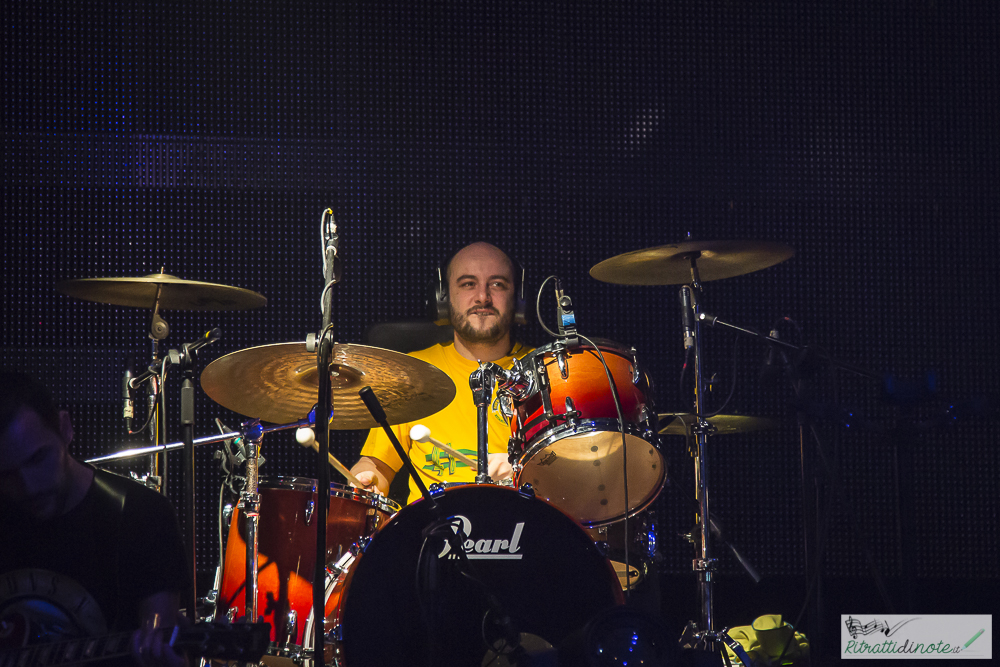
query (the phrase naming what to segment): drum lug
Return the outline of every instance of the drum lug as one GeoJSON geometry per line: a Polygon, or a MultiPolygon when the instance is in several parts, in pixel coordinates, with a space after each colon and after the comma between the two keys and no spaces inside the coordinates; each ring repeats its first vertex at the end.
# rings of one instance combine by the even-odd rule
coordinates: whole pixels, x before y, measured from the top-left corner
{"type": "Polygon", "coordinates": [[[569,376],[569,371],[565,351],[564,349],[559,348],[556,352],[556,357],[557,365],[560,371],[561,376],[563,380],[568,380],[569,376]]]}
{"type": "Polygon", "coordinates": [[[543,416],[551,425],[555,425],[557,420],[553,412],[550,394],[549,393],[549,384],[547,370],[544,364],[540,364],[537,370],[538,376],[538,381],[543,408],[543,416]]]}
{"type": "Polygon", "coordinates": [[[575,409],[575,405],[571,397],[567,396],[565,399],[565,417],[568,421],[568,424],[572,427],[581,413],[575,409]]]}
{"type": "Polygon", "coordinates": [[[222,512],[222,516],[223,526],[229,529],[234,509],[232,503],[228,503],[224,505],[222,512]]]}
{"type": "Polygon", "coordinates": [[[643,375],[643,373],[638,362],[636,349],[633,346],[630,351],[632,364],[632,379],[633,385],[638,386],[643,375]]]}
{"type": "Polygon", "coordinates": [[[228,623],[233,624],[237,617],[238,609],[234,606],[229,608],[228,608],[225,615],[228,623]]]}
{"type": "Polygon", "coordinates": [[[436,499],[441,497],[444,493],[445,489],[445,485],[440,482],[436,482],[430,486],[428,490],[431,497],[436,499]]]}
{"type": "Polygon", "coordinates": [[[658,416],[654,410],[650,410],[648,406],[643,405],[640,414],[640,421],[645,423],[645,430],[642,435],[643,439],[655,445],[658,444],[658,416]]]}
{"type": "Polygon", "coordinates": [[[530,483],[524,483],[518,488],[518,493],[524,497],[529,498],[535,498],[535,493],[534,489],[530,483]]]}
{"type": "Polygon", "coordinates": [[[311,499],[307,501],[305,508],[305,524],[306,526],[310,525],[315,509],[315,502],[311,499]]]}
{"type": "Polygon", "coordinates": [[[295,644],[298,629],[297,624],[297,610],[291,610],[287,613],[286,622],[284,646],[291,646],[295,644]]]}
{"type": "Polygon", "coordinates": [[[359,545],[356,543],[351,546],[337,561],[326,568],[328,577],[338,577],[346,573],[355,559],[358,552],[363,551],[366,545],[359,545]]]}

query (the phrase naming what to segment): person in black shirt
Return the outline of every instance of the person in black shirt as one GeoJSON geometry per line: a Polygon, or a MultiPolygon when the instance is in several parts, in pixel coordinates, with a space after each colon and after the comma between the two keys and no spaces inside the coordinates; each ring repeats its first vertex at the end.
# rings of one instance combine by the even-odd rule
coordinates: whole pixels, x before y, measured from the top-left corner
{"type": "Polygon", "coordinates": [[[190,581],[176,516],[167,499],[135,481],[94,468],[73,458],[67,449],[74,432],[67,412],[57,410],[46,388],[27,374],[0,370],[0,651],[4,652],[31,644],[131,632],[130,652],[145,667],[181,667],[187,660],[166,645],[162,634],[152,630],[177,623],[180,594],[190,581]]]}

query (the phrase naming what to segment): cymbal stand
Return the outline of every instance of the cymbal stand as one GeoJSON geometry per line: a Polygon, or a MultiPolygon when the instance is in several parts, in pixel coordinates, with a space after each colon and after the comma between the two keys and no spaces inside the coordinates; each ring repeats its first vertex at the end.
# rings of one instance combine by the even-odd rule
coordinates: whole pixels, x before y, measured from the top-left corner
{"type": "Polygon", "coordinates": [[[492,399],[492,391],[495,380],[494,374],[490,367],[496,364],[480,363],[479,367],[471,374],[469,380],[477,410],[478,462],[476,480],[476,484],[487,484],[492,483],[488,473],[488,412],[490,403],[492,399]]]}
{"type": "Polygon", "coordinates": [[[684,320],[685,346],[693,349],[695,386],[694,391],[694,410],[696,421],[691,430],[695,441],[695,472],[696,496],[699,507],[699,538],[696,557],[692,562],[692,569],[697,574],[700,606],[700,615],[698,628],[694,635],[697,641],[696,647],[713,652],[718,650],[717,643],[721,638],[714,625],[713,586],[717,560],[712,555],[709,497],[708,462],[708,436],[713,429],[703,416],[706,410],[705,399],[706,383],[704,375],[700,322],[701,305],[700,300],[701,287],[697,264],[700,253],[693,253],[690,258],[692,282],[679,288],[684,320]]]}

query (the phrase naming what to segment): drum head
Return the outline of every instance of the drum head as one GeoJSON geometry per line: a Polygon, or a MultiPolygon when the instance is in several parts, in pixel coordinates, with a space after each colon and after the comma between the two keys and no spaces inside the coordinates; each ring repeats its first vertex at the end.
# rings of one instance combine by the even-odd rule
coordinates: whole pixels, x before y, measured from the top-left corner
{"type": "Polygon", "coordinates": [[[549,501],[564,511],[584,526],[591,527],[619,521],[643,509],[655,500],[665,481],[666,469],[663,458],[657,448],[641,437],[641,428],[626,422],[624,439],[615,420],[590,420],[559,426],[547,432],[544,438],[537,441],[522,459],[522,468],[517,477],[517,484],[531,484],[539,498],[549,501]],[[628,475],[626,507],[625,462],[627,458],[628,475]],[[623,440],[627,447],[627,457],[622,452],[623,440]]]}
{"type": "Polygon", "coordinates": [[[486,654],[494,655],[488,646],[503,643],[502,637],[535,636],[555,646],[601,611],[622,603],[622,591],[612,568],[582,528],[555,507],[513,489],[484,485],[471,485],[447,489],[437,499],[437,509],[424,499],[404,508],[377,533],[358,560],[347,580],[340,619],[344,663],[353,667],[364,665],[481,665],[486,654]],[[467,538],[465,549],[472,578],[463,575],[464,565],[440,536],[460,525],[467,538]],[[511,620],[505,628],[499,620],[505,615],[511,620]]]}

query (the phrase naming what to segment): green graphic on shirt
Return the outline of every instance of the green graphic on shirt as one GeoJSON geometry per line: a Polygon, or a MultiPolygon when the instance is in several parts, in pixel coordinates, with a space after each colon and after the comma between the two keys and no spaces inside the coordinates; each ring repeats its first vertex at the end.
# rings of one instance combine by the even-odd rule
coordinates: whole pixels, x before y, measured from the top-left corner
{"type": "MultiPolygon", "coordinates": [[[[446,475],[453,476],[458,467],[470,468],[466,463],[456,459],[450,454],[434,448],[430,454],[425,454],[425,460],[426,464],[422,466],[423,469],[439,476],[446,475]]],[[[456,448],[457,451],[471,458],[476,456],[477,453],[469,450],[456,448]]],[[[450,446],[451,443],[446,443],[450,446]]]]}

